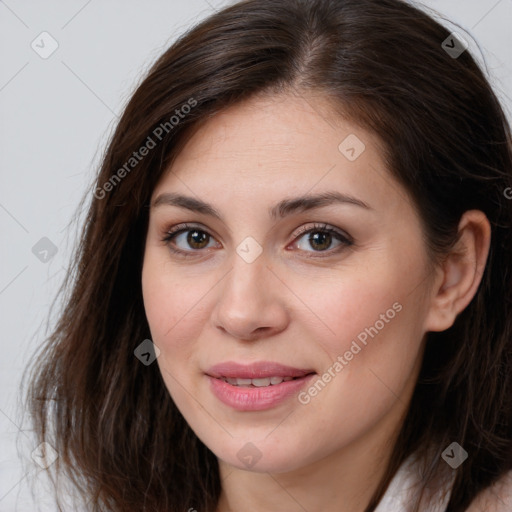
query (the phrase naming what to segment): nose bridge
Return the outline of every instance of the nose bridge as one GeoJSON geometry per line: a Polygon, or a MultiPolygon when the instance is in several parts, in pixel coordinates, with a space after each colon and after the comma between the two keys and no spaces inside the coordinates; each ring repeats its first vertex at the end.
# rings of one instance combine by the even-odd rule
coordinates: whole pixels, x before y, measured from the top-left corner
{"type": "Polygon", "coordinates": [[[258,257],[256,260],[249,263],[237,254],[232,257],[232,267],[225,282],[221,300],[232,309],[232,316],[238,309],[240,316],[248,316],[252,309],[261,308],[268,299],[265,295],[265,290],[263,284],[268,281],[268,275],[269,271],[263,256],[258,257]]]}
{"type": "MultiPolygon", "coordinates": [[[[221,328],[238,338],[249,339],[253,337],[256,330],[274,332],[283,328],[286,322],[286,312],[280,297],[277,284],[271,282],[275,277],[267,266],[267,260],[262,253],[253,259],[254,251],[249,259],[245,257],[247,253],[240,255],[237,250],[232,259],[232,267],[219,290],[219,297],[215,308],[214,321],[217,327],[221,328]]],[[[248,248],[240,243],[241,248],[248,248]]],[[[250,244],[248,254],[251,249],[250,244]]]]}

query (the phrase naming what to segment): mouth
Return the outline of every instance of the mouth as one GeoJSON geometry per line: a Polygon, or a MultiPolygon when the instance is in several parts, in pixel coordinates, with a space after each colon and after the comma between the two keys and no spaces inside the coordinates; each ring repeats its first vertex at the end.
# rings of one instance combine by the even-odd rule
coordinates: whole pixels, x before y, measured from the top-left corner
{"type": "Polygon", "coordinates": [[[240,378],[220,377],[220,379],[229,384],[233,386],[242,387],[259,387],[257,388],[280,385],[283,382],[287,382],[293,380],[301,379],[303,377],[295,377],[273,376],[272,377],[249,379],[247,378],[240,378]]]}
{"type": "Polygon", "coordinates": [[[226,362],[211,367],[205,374],[210,381],[210,388],[214,395],[223,403],[235,409],[242,411],[256,411],[273,408],[299,392],[316,373],[314,370],[290,367],[276,363],[263,361],[247,365],[231,362],[226,362]]]}

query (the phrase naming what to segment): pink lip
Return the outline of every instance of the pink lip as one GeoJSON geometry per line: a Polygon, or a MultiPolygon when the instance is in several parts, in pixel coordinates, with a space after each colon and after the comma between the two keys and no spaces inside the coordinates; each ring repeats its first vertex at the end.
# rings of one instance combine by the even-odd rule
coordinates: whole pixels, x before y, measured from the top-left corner
{"type": "Polygon", "coordinates": [[[299,369],[277,363],[265,361],[256,362],[249,365],[244,365],[234,362],[228,361],[212,366],[209,370],[205,372],[209,376],[217,378],[223,377],[232,378],[249,378],[253,379],[270,377],[274,376],[287,377],[303,377],[311,373],[316,373],[311,369],[299,369]]]}
{"type": "Polygon", "coordinates": [[[292,396],[297,394],[315,374],[314,370],[304,370],[266,361],[246,365],[230,362],[221,363],[210,368],[205,374],[210,382],[210,389],[217,398],[225,404],[240,411],[256,411],[268,409],[276,406],[292,396]],[[233,378],[265,378],[274,376],[285,377],[292,377],[296,379],[264,387],[247,387],[235,386],[223,381],[220,377],[233,378]]]}

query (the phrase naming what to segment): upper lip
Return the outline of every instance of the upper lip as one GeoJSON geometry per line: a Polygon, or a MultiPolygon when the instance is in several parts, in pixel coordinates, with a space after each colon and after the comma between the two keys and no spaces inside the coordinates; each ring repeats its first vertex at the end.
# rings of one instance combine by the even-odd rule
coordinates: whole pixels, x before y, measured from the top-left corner
{"type": "Polygon", "coordinates": [[[301,369],[292,367],[269,361],[261,361],[248,364],[242,364],[230,361],[226,361],[215,365],[209,368],[205,373],[210,376],[216,378],[247,378],[252,379],[272,377],[302,377],[315,372],[311,369],[301,369]]]}

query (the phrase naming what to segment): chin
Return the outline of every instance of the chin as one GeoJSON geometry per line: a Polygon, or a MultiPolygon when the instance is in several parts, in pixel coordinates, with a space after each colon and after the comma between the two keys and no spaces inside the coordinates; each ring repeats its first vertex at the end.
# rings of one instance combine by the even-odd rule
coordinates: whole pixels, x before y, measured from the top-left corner
{"type": "Polygon", "coordinates": [[[258,473],[285,473],[293,471],[302,467],[308,463],[304,457],[305,453],[300,453],[300,449],[295,445],[284,445],[282,441],[265,442],[247,441],[246,437],[243,441],[231,441],[220,449],[214,451],[215,455],[226,464],[238,469],[258,473]]]}

